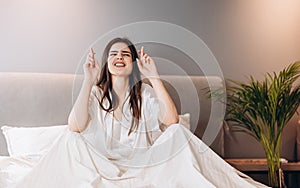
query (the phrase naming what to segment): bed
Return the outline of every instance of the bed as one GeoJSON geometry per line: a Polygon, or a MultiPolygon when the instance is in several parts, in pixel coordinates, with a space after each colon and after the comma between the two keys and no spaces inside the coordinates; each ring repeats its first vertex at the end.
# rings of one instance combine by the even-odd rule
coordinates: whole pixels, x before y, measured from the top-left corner
{"type": "MultiPolygon", "coordinates": [[[[39,161],[40,157],[48,151],[53,141],[62,130],[66,129],[67,119],[73,103],[79,91],[83,76],[81,75],[50,73],[15,73],[5,72],[0,74],[0,126],[2,130],[0,134],[0,187],[5,187],[11,182],[16,181],[25,174],[39,161]]],[[[208,77],[200,76],[160,76],[173,99],[180,114],[190,114],[190,116],[182,116],[183,120],[188,122],[190,130],[201,139],[205,133],[211,114],[213,101],[208,97],[208,88],[223,88],[224,84],[221,78],[212,76],[208,77]]],[[[215,131],[214,138],[207,144],[219,155],[224,157],[224,135],[222,127],[215,131]]],[[[263,186],[241,173],[239,174],[258,187],[263,186]]],[[[214,117],[221,119],[223,113],[218,113],[219,117],[214,117]]]]}

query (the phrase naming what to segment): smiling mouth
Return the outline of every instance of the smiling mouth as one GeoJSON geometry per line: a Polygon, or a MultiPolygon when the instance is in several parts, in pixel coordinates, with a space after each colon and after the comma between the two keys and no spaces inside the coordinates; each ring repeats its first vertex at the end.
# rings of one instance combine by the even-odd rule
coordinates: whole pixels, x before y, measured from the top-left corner
{"type": "Polygon", "coordinates": [[[113,66],[120,67],[125,67],[125,63],[121,62],[117,62],[113,64],[115,65],[113,66]]]}

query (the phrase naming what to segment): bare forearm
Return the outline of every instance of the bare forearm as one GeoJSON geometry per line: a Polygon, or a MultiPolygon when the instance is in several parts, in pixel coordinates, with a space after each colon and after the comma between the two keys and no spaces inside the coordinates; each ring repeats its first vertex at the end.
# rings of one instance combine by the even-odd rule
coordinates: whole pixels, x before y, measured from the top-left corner
{"type": "Polygon", "coordinates": [[[160,114],[159,118],[161,122],[168,126],[174,123],[178,123],[179,119],[178,120],[178,115],[175,104],[164,86],[162,82],[159,78],[152,78],[154,79],[149,79],[158,98],[160,102],[159,101],[160,109],[160,114]]]}
{"type": "Polygon", "coordinates": [[[85,79],[83,82],[82,86],[77,99],[73,107],[69,116],[68,121],[69,128],[70,130],[75,132],[79,132],[83,131],[86,127],[90,117],[89,116],[88,110],[89,100],[90,95],[93,84],[91,81],[85,79]]]}
{"type": "Polygon", "coordinates": [[[141,58],[137,59],[137,64],[140,71],[146,78],[148,78],[152,85],[157,97],[158,97],[159,101],[160,112],[159,115],[159,120],[168,126],[174,123],[178,123],[178,114],[174,103],[159,77],[159,75],[154,61],[148,54],[144,53],[144,48],[142,47],[143,48],[139,51],[140,55],[140,57],[141,58]]]}

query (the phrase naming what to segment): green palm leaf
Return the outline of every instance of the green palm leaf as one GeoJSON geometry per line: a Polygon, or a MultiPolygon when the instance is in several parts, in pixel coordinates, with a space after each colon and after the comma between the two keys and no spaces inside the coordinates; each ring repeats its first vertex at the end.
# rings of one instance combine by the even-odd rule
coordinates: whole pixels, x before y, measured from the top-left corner
{"type": "Polygon", "coordinates": [[[226,116],[226,121],[230,122],[234,131],[251,132],[251,136],[253,136],[260,142],[262,142],[262,137],[266,138],[268,142],[276,143],[273,147],[277,147],[278,141],[284,127],[296,112],[299,106],[300,98],[300,85],[294,85],[295,81],[300,77],[300,62],[295,62],[283,70],[278,74],[275,73],[271,74],[267,73],[263,81],[257,81],[251,75],[249,79],[249,83],[245,83],[229,80],[230,85],[228,88],[228,94],[226,116]]]}

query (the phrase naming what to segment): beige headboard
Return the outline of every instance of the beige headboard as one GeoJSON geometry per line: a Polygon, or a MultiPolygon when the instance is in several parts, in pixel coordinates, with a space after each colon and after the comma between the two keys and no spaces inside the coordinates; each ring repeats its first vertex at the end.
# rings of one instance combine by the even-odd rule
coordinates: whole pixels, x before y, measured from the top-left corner
{"type": "MultiPolygon", "coordinates": [[[[37,73],[0,73],[0,127],[4,125],[15,126],[46,126],[67,124],[68,115],[72,107],[73,101],[75,100],[80,87],[83,75],[61,74],[37,73]]],[[[206,127],[210,115],[211,105],[211,100],[207,95],[208,79],[212,87],[223,87],[224,84],[220,78],[216,77],[190,76],[161,76],[162,79],[175,102],[179,112],[182,114],[187,112],[191,113],[191,128],[197,136],[201,137],[206,127]]],[[[222,131],[211,146],[220,155],[224,155],[223,146],[223,142],[222,131]]],[[[1,132],[0,137],[0,155],[7,155],[6,143],[1,132]]]]}

